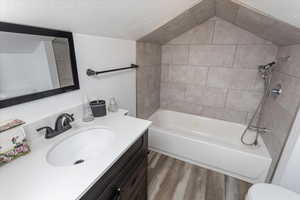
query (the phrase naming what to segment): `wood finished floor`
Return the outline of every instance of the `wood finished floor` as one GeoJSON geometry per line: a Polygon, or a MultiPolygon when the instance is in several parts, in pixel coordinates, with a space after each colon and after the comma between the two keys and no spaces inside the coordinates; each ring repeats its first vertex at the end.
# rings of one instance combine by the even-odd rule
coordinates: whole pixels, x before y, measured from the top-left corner
{"type": "Polygon", "coordinates": [[[247,191],[251,185],[243,181],[203,168],[151,151],[148,157],[149,162],[148,169],[148,200],[244,200],[247,191]]]}

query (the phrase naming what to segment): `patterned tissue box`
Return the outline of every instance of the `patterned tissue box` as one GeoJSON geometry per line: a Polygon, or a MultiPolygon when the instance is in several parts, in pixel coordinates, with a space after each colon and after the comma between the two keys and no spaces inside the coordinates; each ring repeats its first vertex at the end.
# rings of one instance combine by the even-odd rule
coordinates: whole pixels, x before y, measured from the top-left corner
{"type": "Polygon", "coordinates": [[[13,160],[30,152],[30,148],[26,141],[26,136],[23,128],[21,127],[17,127],[1,132],[0,133],[0,166],[13,160]]]}

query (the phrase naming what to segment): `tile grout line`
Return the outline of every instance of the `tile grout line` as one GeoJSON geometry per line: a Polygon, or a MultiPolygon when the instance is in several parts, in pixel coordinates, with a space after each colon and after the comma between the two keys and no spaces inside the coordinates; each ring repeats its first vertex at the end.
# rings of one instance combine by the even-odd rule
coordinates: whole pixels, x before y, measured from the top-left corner
{"type": "Polygon", "coordinates": [[[206,78],[204,86],[206,89],[208,87],[208,83],[209,73],[211,69],[209,68],[211,67],[207,67],[206,78]]]}
{"type": "MultiPolygon", "coordinates": [[[[190,65],[191,61],[190,63],[191,48],[191,44],[189,44],[188,46],[187,44],[188,50],[188,62],[187,62],[189,67],[192,67],[190,65]]],[[[187,85],[189,84],[185,83],[184,86],[184,88],[183,101],[186,102],[186,97],[188,86],[187,85]]]]}
{"type": "MultiPolygon", "coordinates": [[[[210,44],[207,44],[212,46],[214,45],[213,43],[215,35],[216,24],[216,20],[212,20],[214,21],[210,23],[214,24],[212,26],[212,30],[210,40],[208,43],[210,44]]],[[[209,74],[211,70],[211,66],[207,66],[207,74],[205,83],[204,88],[204,93],[209,89],[208,84],[209,74]]],[[[202,111],[205,106],[206,105],[203,105],[203,103],[202,101],[201,105],[202,107],[202,111]]]]}
{"type": "Polygon", "coordinates": [[[225,96],[224,108],[225,110],[227,109],[234,110],[232,109],[227,107],[228,103],[229,91],[230,93],[229,88],[225,89],[227,90],[225,96]]]}
{"type": "Polygon", "coordinates": [[[213,23],[213,27],[212,30],[213,28],[212,33],[212,37],[210,39],[209,45],[214,45],[215,35],[216,24],[216,20],[215,20],[211,23],[213,23]]]}
{"type": "Polygon", "coordinates": [[[237,59],[237,55],[239,44],[235,44],[235,49],[234,53],[233,58],[232,68],[237,68],[239,67],[235,67],[236,59],[237,59]]]}
{"type": "MultiPolygon", "coordinates": [[[[232,90],[231,87],[231,86],[228,88],[227,89],[225,97],[225,100],[224,105],[225,103],[224,107],[225,111],[227,109],[233,110],[229,108],[228,107],[228,101],[230,90],[232,90]]],[[[237,52],[238,46],[236,43],[235,47],[234,54],[233,54],[232,67],[229,67],[229,70],[234,70],[234,65],[236,61],[237,56],[237,52]]]]}

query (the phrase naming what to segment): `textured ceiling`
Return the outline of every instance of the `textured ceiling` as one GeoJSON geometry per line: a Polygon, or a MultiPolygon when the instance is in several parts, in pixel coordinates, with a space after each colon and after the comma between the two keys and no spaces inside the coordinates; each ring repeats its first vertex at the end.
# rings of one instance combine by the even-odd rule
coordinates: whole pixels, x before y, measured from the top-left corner
{"type": "Polygon", "coordinates": [[[203,0],[203,1],[194,6],[167,23],[140,39],[139,41],[159,43],[164,44],[180,35],[190,29],[214,16],[217,16],[234,24],[262,38],[281,46],[287,45],[300,44],[300,29],[296,27],[274,18],[257,11],[254,9],[250,9],[229,0],[203,0]]]}

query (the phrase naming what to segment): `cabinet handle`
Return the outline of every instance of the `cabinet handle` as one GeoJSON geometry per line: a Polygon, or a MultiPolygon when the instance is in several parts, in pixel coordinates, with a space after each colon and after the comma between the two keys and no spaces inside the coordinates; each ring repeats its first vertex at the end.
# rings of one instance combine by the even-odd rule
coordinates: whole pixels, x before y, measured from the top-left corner
{"type": "Polygon", "coordinates": [[[114,200],[120,200],[121,198],[121,189],[119,188],[117,188],[115,192],[115,194],[113,198],[111,199],[114,200]]]}
{"type": "Polygon", "coordinates": [[[136,182],[138,177],[136,177],[132,180],[131,185],[132,186],[134,186],[136,182]]]}

